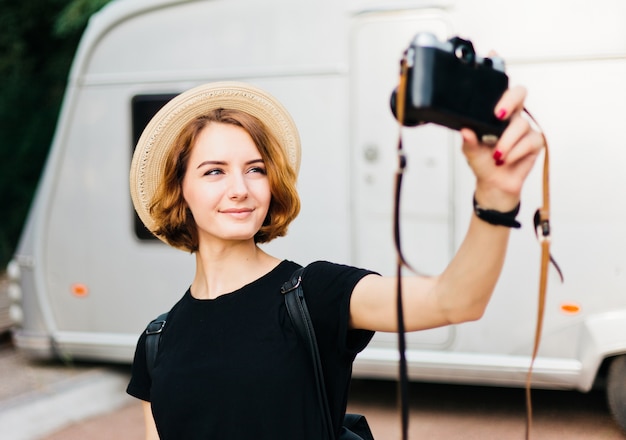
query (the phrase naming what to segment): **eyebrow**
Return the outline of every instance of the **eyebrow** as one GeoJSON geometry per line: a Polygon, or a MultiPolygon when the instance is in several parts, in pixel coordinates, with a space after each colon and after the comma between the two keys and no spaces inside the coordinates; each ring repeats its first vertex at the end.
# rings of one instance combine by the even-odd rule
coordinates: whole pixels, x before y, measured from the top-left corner
{"type": "MultiPolygon", "coordinates": [[[[208,161],[204,161],[198,165],[196,169],[199,169],[204,166],[209,165],[220,165],[222,166],[227,164],[228,163],[224,161],[220,161],[206,160],[208,161]]],[[[257,163],[264,163],[263,159],[259,158],[258,159],[254,159],[246,162],[245,164],[247,165],[251,165],[257,163]]]]}

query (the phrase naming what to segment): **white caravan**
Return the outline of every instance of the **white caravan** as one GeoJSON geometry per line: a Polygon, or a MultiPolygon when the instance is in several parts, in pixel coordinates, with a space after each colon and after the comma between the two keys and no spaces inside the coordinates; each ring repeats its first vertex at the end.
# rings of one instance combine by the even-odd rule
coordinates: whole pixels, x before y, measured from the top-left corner
{"type": "MultiPolygon", "coordinates": [[[[417,32],[429,31],[444,39],[457,34],[472,41],[480,54],[494,48],[506,61],[511,83],[529,87],[528,105],[545,130],[551,147],[553,254],[564,270],[565,284],[550,274],[543,338],[534,371],[534,387],[587,391],[605,378],[618,423],[626,427],[626,139],[624,132],[626,111],[626,3],[620,0],[576,1],[422,0],[210,1],[122,0],[113,2],[92,18],[77,51],[52,147],[20,244],[8,269],[17,348],[33,356],[130,362],[138,335],[150,319],[169,308],[184,292],[192,276],[193,257],[147,237],[135,218],[128,187],[128,174],[133,144],[152,113],[170,97],[200,83],[219,80],[244,80],[268,90],[287,106],[301,131],[303,156],[299,185],[304,208],[286,236],[267,246],[274,254],[303,264],[322,258],[392,273],[396,262],[391,232],[392,187],[398,129],[389,108],[389,95],[397,83],[399,57],[417,32]]],[[[520,230],[514,230],[504,271],[484,318],[475,322],[411,334],[408,338],[409,373],[413,380],[523,387],[530,360],[536,316],[540,249],[533,232],[532,215],[541,202],[540,162],[523,194],[520,230]]],[[[460,242],[471,214],[472,179],[461,154],[458,133],[429,125],[403,130],[410,166],[404,185],[402,224],[407,259],[422,272],[436,273],[446,265],[460,242]]],[[[396,378],[396,335],[380,333],[357,359],[354,370],[355,377],[396,378]]]]}

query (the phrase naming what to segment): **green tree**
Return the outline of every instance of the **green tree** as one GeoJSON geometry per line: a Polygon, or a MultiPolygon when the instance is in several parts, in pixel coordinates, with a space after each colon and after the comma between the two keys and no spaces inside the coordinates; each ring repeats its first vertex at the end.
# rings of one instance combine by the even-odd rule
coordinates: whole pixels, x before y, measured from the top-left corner
{"type": "Polygon", "coordinates": [[[79,40],[90,16],[111,0],[0,0],[0,104],[0,201],[0,271],[4,268],[15,248],[47,155],[57,120],[70,66],[79,40]]]}

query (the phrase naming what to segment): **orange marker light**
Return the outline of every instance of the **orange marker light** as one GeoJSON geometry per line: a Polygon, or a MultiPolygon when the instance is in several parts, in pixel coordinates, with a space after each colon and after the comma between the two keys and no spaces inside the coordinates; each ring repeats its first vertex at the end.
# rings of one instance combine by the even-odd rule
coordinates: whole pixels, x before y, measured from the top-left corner
{"type": "Polygon", "coordinates": [[[561,310],[564,314],[573,315],[580,313],[581,309],[581,305],[574,303],[562,303],[560,307],[561,310]]]}
{"type": "Polygon", "coordinates": [[[89,290],[87,286],[85,284],[77,283],[73,283],[71,287],[71,292],[74,296],[79,297],[85,297],[89,294],[89,290]]]}

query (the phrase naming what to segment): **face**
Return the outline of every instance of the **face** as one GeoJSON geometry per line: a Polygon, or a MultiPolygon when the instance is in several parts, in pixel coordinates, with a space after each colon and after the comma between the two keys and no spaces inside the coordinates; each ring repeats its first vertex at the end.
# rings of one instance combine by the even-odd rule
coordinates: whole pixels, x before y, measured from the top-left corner
{"type": "Polygon", "coordinates": [[[268,213],[271,196],[265,165],[257,148],[249,134],[242,128],[235,125],[211,122],[199,134],[193,146],[182,185],[184,198],[190,209],[197,225],[200,244],[214,242],[253,240],[255,235],[262,225],[268,213]]]}

